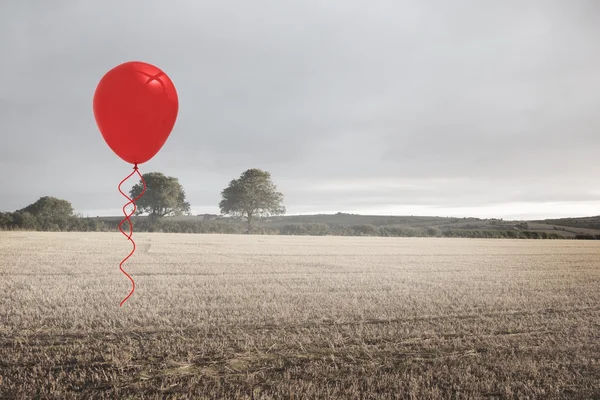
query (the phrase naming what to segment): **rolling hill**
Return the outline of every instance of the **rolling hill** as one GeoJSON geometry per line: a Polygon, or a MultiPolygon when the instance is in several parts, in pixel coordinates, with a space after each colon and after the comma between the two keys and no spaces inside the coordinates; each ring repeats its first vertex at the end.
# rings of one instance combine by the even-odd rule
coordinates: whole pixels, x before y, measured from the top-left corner
{"type": "MultiPolygon", "coordinates": [[[[335,214],[295,215],[268,218],[259,222],[259,227],[279,229],[286,227],[313,224],[324,224],[331,228],[355,227],[360,226],[365,227],[409,229],[433,229],[441,231],[467,231],[471,230],[482,231],[514,231],[544,233],[548,234],[553,233],[569,238],[581,235],[600,235],[600,216],[592,217],[570,218],[526,221],[507,221],[500,219],[463,218],[415,216],[385,216],[363,215],[344,213],[335,214]]],[[[209,220],[216,221],[223,223],[240,224],[241,220],[215,215],[204,215],[200,216],[185,216],[165,217],[165,220],[176,222],[197,222],[209,220]]],[[[123,217],[100,217],[101,220],[110,223],[118,223],[123,217]]],[[[132,217],[133,222],[147,220],[145,216],[132,217]]]]}

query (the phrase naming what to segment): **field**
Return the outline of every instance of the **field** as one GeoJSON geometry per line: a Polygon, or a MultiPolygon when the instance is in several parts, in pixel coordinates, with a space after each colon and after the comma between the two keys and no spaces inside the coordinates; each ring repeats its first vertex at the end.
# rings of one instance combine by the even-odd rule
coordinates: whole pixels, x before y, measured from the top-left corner
{"type": "Polygon", "coordinates": [[[200,235],[135,233],[138,251],[124,266],[136,280],[136,292],[121,309],[118,302],[129,292],[129,280],[118,270],[119,262],[130,250],[130,243],[119,233],[60,233],[0,232],[0,398],[32,399],[134,398],[335,399],[472,399],[600,399],[600,243],[596,241],[451,239],[200,235]]]}

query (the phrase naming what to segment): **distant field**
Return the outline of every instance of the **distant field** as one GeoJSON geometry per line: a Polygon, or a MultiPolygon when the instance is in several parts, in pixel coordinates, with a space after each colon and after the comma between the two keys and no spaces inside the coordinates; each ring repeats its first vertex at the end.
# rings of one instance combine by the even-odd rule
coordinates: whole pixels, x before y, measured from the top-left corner
{"type": "Polygon", "coordinates": [[[452,239],[203,235],[135,233],[138,251],[125,267],[135,278],[138,290],[122,309],[118,305],[129,289],[129,281],[118,271],[119,261],[130,252],[130,243],[119,233],[68,233],[0,232],[0,398],[19,399],[143,398],[328,399],[472,399],[600,399],[600,243],[596,241],[564,241],[452,239]]]}

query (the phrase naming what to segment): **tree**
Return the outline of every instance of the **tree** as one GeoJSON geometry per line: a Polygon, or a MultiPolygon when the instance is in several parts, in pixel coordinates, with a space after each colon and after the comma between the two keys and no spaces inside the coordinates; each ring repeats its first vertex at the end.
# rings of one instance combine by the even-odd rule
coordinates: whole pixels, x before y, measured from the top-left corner
{"type": "Polygon", "coordinates": [[[28,212],[37,217],[43,216],[56,217],[68,217],[73,215],[73,208],[70,202],[68,201],[49,196],[39,198],[35,203],[31,204],[20,211],[28,212]]]}
{"type": "Polygon", "coordinates": [[[37,230],[39,227],[38,219],[30,213],[25,211],[16,211],[13,215],[13,220],[15,226],[21,229],[30,230],[37,230]]]}
{"type": "Polygon", "coordinates": [[[73,208],[70,202],[49,196],[45,196],[40,198],[34,203],[17,212],[21,214],[21,223],[29,226],[24,228],[29,229],[32,224],[29,214],[34,217],[38,222],[41,230],[62,230],[67,227],[73,215],[73,208]]]}
{"type": "Polygon", "coordinates": [[[252,230],[254,220],[257,218],[285,214],[286,209],[283,205],[283,194],[277,191],[277,187],[272,183],[270,173],[259,169],[250,169],[241,174],[240,178],[232,180],[227,188],[222,191],[222,199],[219,205],[222,214],[242,217],[247,219],[248,227],[248,233],[252,230]]]}
{"type": "MultiPolygon", "coordinates": [[[[142,197],[136,201],[137,210],[136,215],[148,213],[152,219],[170,215],[181,215],[190,211],[190,205],[186,200],[186,193],[176,177],[168,177],[161,173],[157,172],[150,172],[142,175],[146,185],[146,191],[142,197]]],[[[130,196],[133,200],[143,192],[143,184],[141,179],[139,183],[134,185],[130,192],[130,196]]]]}
{"type": "Polygon", "coordinates": [[[0,229],[8,229],[12,227],[13,223],[13,215],[12,213],[4,212],[0,212],[0,229]]]}

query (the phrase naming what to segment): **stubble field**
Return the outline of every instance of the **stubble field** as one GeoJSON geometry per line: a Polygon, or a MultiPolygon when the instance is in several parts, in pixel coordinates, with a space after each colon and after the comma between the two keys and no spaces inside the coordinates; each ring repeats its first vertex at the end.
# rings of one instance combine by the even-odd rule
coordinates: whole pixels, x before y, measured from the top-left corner
{"type": "Polygon", "coordinates": [[[136,292],[121,309],[118,302],[129,292],[129,282],[118,268],[120,260],[130,252],[130,244],[120,233],[54,233],[0,232],[0,398],[47,399],[117,398],[354,399],[480,399],[600,399],[600,243],[593,241],[445,239],[204,235],[134,233],[138,249],[124,267],[136,280],[136,292]]]}

